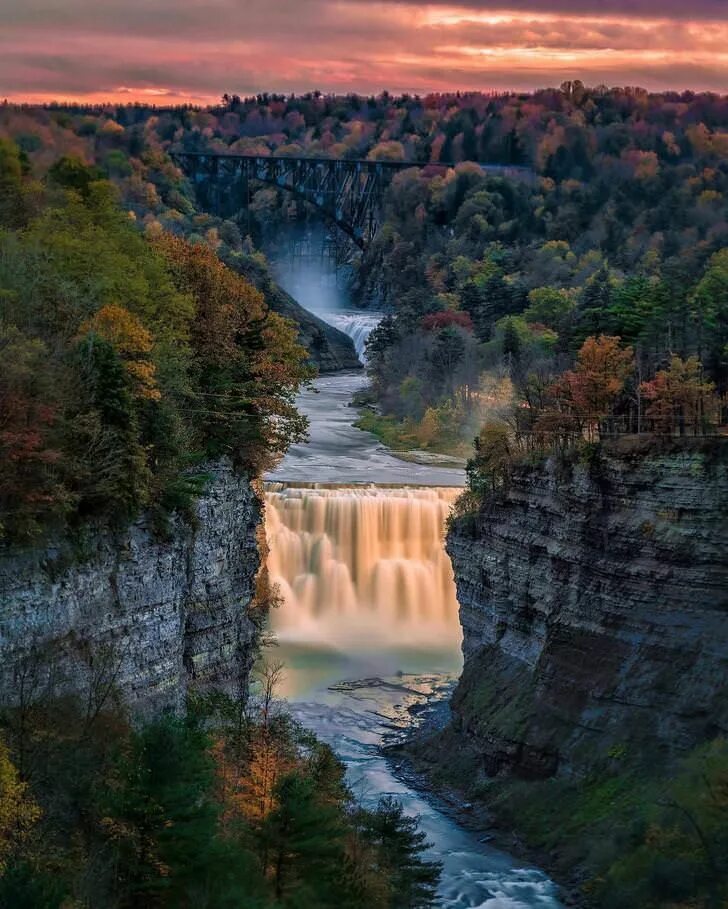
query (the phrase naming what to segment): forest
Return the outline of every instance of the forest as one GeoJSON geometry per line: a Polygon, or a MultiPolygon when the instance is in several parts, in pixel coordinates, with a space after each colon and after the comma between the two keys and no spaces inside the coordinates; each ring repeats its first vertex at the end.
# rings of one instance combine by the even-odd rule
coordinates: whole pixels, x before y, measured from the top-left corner
{"type": "Polygon", "coordinates": [[[243,701],[215,694],[193,700],[184,719],[167,714],[135,728],[109,695],[108,666],[102,661],[93,698],[21,702],[16,710],[4,712],[0,745],[0,906],[16,909],[57,909],[61,907],[136,907],[268,909],[287,907],[414,909],[431,906],[440,867],[422,858],[425,837],[396,801],[384,797],[370,810],[358,803],[344,782],[344,769],[329,747],[295,724],[276,698],[281,666],[262,664],[250,698],[243,701]]]}
{"type": "MultiPolygon", "coordinates": [[[[98,529],[119,530],[145,511],[157,536],[166,538],[173,515],[193,523],[195,498],[206,488],[206,466],[223,457],[253,480],[306,432],[306,422],[293,405],[296,391],[313,373],[292,324],[269,309],[264,296],[233,264],[224,264],[210,240],[159,229],[146,230],[122,203],[122,191],[99,166],[69,152],[36,169],[20,143],[0,138],[0,547],[10,553],[45,544],[67,547],[60,561],[86,559],[84,544],[98,529]]],[[[440,867],[422,857],[426,837],[393,799],[365,809],[345,785],[343,767],[331,750],[297,725],[280,705],[275,688],[282,669],[263,663],[251,695],[234,700],[216,692],[190,701],[184,718],[168,715],[134,723],[115,695],[112,659],[94,652],[89,690],[76,696],[41,694],[36,684],[18,676],[18,702],[0,714],[0,905],[20,909],[71,907],[251,907],[338,906],[395,908],[431,906],[440,867]]],[[[250,253],[248,265],[265,274],[265,263],[250,253]]],[[[254,618],[262,624],[264,605],[262,597],[254,618]]]]}
{"type": "Polygon", "coordinates": [[[292,402],[296,391],[311,373],[291,325],[269,310],[261,294],[247,280],[224,265],[209,246],[166,234],[145,238],[119,204],[116,188],[93,167],[70,155],[57,159],[42,182],[34,177],[19,147],[5,140],[0,145],[0,288],[3,301],[0,352],[0,535],[9,541],[27,542],[47,530],[77,529],[90,520],[124,524],[145,508],[155,513],[161,532],[170,513],[187,510],[205,480],[197,464],[225,456],[254,476],[306,429],[292,402]]]}
{"type": "Polygon", "coordinates": [[[193,190],[167,154],[173,150],[382,159],[452,164],[451,168],[414,168],[396,175],[388,192],[380,230],[372,246],[352,263],[351,292],[354,303],[390,314],[370,340],[371,390],[361,424],[401,447],[421,447],[467,455],[484,422],[507,422],[514,444],[530,446],[536,438],[566,439],[589,426],[612,431],[709,432],[725,421],[724,397],[728,386],[728,225],[726,202],[728,171],[728,100],[720,95],[689,92],[650,93],[638,88],[591,87],[573,81],[529,94],[464,93],[398,96],[261,95],[245,98],[226,93],[219,106],[206,109],[129,106],[0,107],[0,129],[42,173],[60,156],[81,156],[115,184],[126,208],[150,238],[166,233],[205,243],[239,271],[255,277],[264,265],[256,247],[274,255],[287,232],[303,229],[317,217],[310,207],[273,186],[253,186],[249,209],[239,221],[218,219],[197,209],[193,190]],[[632,369],[616,377],[611,399],[588,414],[562,390],[587,338],[600,350],[611,343],[632,352],[632,369]],[[489,176],[476,163],[519,164],[533,179],[489,176]]]}

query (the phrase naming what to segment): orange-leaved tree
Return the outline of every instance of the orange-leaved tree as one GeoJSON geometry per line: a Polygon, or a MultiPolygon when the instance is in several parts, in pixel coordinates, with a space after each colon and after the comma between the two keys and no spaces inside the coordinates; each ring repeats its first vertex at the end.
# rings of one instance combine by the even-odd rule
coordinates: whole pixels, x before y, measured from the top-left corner
{"type": "Polygon", "coordinates": [[[591,438],[599,434],[601,425],[612,413],[629,377],[634,372],[634,355],[631,347],[620,348],[620,337],[601,335],[588,337],[580,348],[575,369],[566,371],[554,384],[552,392],[561,409],[575,417],[581,431],[591,438]]]}
{"type": "Polygon", "coordinates": [[[704,378],[702,363],[696,355],[684,360],[673,354],[668,368],[659,371],[652,380],[641,384],[640,389],[648,403],[646,414],[656,432],[663,434],[672,434],[677,429],[682,436],[689,430],[696,435],[704,431],[706,424],[717,407],[714,383],[704,378]]]}

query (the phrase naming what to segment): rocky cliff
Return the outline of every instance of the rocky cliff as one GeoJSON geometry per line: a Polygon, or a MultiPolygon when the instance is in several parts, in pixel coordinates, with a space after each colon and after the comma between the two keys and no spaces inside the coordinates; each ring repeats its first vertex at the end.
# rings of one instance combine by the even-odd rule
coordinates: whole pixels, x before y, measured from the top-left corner
{"type": "Polygon", "coordinates": [[[357,354],[351,337],[323,320],[299,304],[280,287],[275,286],[269,296],[270,306],[277,312],[295,322],[298,327],[298,341],[308,352],[312,363],[323,373],[345,370],[361,369],[362,365],[357,354]]]}
{"type": "Polygon", "coordinates": [[[196,519],[189,525],[176,518],[166,542],[154,536],[146,519],[141,519],[124,532],[90,534],[80,557],[71,560],[53,547],[31,552],[0,554],[0,691],[7,702],[70,691],[86,693],[90,704],[114,694],[136,715],[150,715],[164,709],[181,710],[188,692],[214,685],[233,691],[244,685],[253,659],[257,632],[253,600],[260,559],[256,537],[261,517],[261,502],[248,480],[236,474],[226,461],[211,466],[208,487],[197,505],[196,519]]]}
{"type": "Polygon", "coordinates": [[[711,452],[683,451],[661,456],[603,456],[593,463],[565,466],[553,460],[517,471],[508,490],[489,499],[476,516],[457,520],[446,543],[455,570],[464,640],[465,668],[454,698],[452,733],[476,755],[484,777],[506,772],[529,778],[577,775],[616,753],[661,763],[718,734],[728,733],[728,562],[725,539],[728,514],[728,459],[721,447],[711,452]]]}

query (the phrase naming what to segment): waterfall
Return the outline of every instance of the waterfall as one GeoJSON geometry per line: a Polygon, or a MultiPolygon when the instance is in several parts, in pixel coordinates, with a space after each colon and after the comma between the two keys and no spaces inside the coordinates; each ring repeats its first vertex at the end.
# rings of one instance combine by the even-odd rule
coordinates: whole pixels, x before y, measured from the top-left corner
{"type": "Polygon", "coordinates": [[[453,488],[321,487],[288,486],[271,482],[266,491],[266,524],[269,547],[268,566],[272,582],[278,585],[284,602],[271,615],[273,629],[282,641],[327,643],[333,646],[364,649],[379,646],[451,647],[458,645],[461,635],[452,569],[443,545],[444,524],[451,505],[461,490],[453,488]]]}
{"type": "Polygon", "coordinates": [[[346,311],[330,311],[328,312],[319,312],[320,317],[352,338],[356,352],[361,360],[365,359],[364,354],[366,342],[373,329],[378,325],[382,318],[382,313],[372,312],[346,311]]]}

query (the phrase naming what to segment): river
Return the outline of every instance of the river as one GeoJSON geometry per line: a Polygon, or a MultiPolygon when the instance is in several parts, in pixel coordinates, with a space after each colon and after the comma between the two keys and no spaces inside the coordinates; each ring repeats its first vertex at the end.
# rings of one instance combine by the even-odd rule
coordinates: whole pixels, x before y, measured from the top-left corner
{"type": "Polygon", "coordinates": [[[365,804],[374,804],[381,795],[393,795],[402,801],[408,814],[418,817],[431,845],[430,854],[444,865],[437,904],[444,909],[522,909],[559,907],[556,887],[542,872],[484,843],[399,778],[380,746],[404,733],[413,720],[408,707],[448,695],[461,667],[460,634],[451,565],[443,549],[444,518],[465,477],[459,469],[407,463],[391,455],[375,438],[351,425],[357,412],[350,406],[352,396],[366,381],[360,373],[324,375],[300,396],[299,407],[310,419],[310,442],[294,446],[267,479],[267,529],[270,547],[269,568],[283,595],[283,605],[273,612],[270,623],[280,642],[273,656],[286,662],[283,693],[295,718],[332,746],[346,767],[349,785],[365,804]]]}

